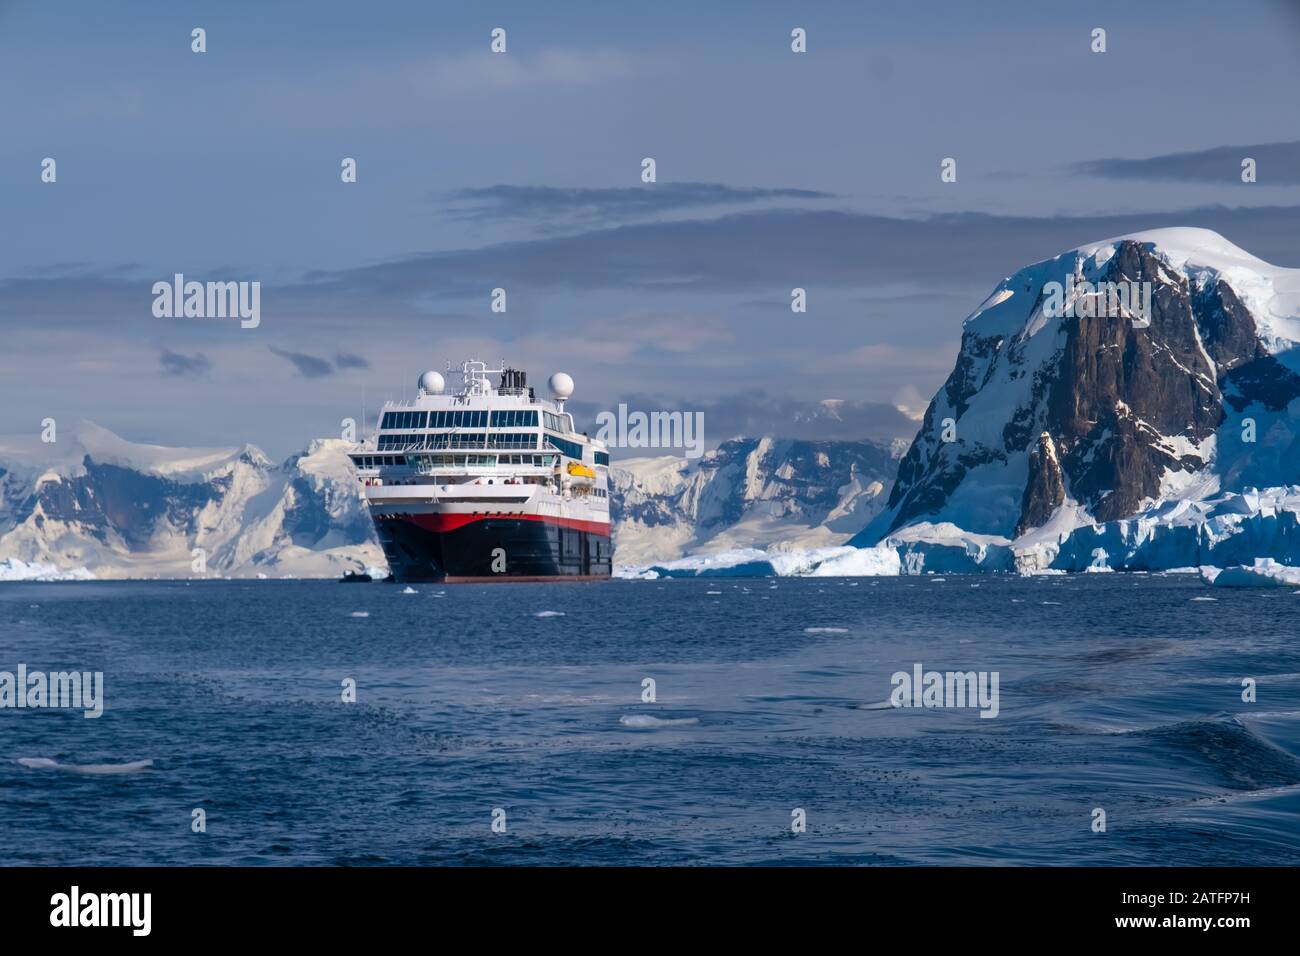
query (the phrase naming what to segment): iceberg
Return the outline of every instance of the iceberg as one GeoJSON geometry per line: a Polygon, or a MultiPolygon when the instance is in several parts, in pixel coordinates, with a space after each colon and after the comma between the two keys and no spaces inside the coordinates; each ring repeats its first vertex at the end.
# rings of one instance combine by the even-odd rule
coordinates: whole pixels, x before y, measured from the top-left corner
{"type": "Polygon", "coordinates": [[[1202,569],[1202,578],[1215,587],[1255,588],[1260,587],[1300,587],[1300,568],[1281,564],[1270,558],[1258,559],[1250,566],[1241,565],[1222,569],[1202,569]]]}
{"type": "Polygon", "coordinates": [[[0,559],[0,581],[62,581],[95,580],[96,576],[86,568],[62,569],[53,564],[38,562],[27,562],[14,558],[0,559]]]}
{"type": "Polygon", "coordinates": [[[897,550],[888,547],[866,548],[840,546],[827,548],[765,551],[750,548],[729,550],[707,555],[692,556],[658,564],[616,568],[615,575],[622,578],[635,579],[710,577],[768,577],[897,576],[903,571],[897,550]]]}

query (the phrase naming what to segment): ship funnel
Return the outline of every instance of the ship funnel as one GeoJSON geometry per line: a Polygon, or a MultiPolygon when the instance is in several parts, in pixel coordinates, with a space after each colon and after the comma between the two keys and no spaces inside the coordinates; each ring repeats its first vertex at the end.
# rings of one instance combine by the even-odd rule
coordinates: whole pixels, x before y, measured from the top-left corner
{"type": "Polygon", "coordinates": [[[527,376],[525,371],[511,368],[506,368],[501,371],[500,384],[500,389],[522,394],[526,390],[527,382],[527,376]]]}

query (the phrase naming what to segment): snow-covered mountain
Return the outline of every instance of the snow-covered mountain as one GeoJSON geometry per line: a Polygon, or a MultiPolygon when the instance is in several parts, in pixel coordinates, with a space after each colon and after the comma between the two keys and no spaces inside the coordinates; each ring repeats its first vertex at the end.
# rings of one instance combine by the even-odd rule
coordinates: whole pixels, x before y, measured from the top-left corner
{"type": "Polygon", "coordinates": [[[687,554],[710,554],[737,548],[768,548],[782,550],[842,545],[884,506],[902,448],[865,441],[815,441],[739,438],[727,441],[698,459],[667,457],[615,460],[611,469],[615,556],[619,565],[646,565],[675,559],[687,554]]]}
{"type": "Polygon", "coordinates": [[[1190,228],[1154,230],[1096,243],[1028,267],[1003,281],[965,323],[957,364],[927,410],[919,433],[901,464],[886,508],[851,542],[856,545],[895,547],[911,570],[1165,568],[1245,562],[1260,556],[1299,564],[1300,435],[1300,270],[1278,268],[1255,258],[1211,231],[1190,228]],[[1133,288],[1150,282],[1147,314],[1082,299],[1108,281],[1133,288]]]}
{"type": "Polygon", "coordinates": [[[100,578],[209,575],[336,576],[347,570],[383,563],[341,440],[316,440],[302,453],[277,466],[253,446],[224,449],[176,449],[130,443],[96,425],[82,423],[49,445],[33,440],[0,442],[0,577],[48,577],[83,569],[100,578]],[[206,570],[194,571],[198,548],[206,570]]]}
{"type": "MultiPolygon", "coordinates": [[[[272,463],[258,448],[177,449],[131,443],[98,426],[83,422],[53,442],[0,440],[0,578],[258,576],[337,577],[347,570],[385,565],[342,441],[322,439],[282,464],[272,463]],[[203,549],[206,570],[194,572],[195,548],[203,549]]],[[[765,439],[733,439],[697,460],[668,457],[614,461],[612,502],[618,563],[664,562],[688,553],[710,553],[738,547],[802,548],[842,544],[883,506],[902,447],[867,442],[792,441],[765,439]]]]}

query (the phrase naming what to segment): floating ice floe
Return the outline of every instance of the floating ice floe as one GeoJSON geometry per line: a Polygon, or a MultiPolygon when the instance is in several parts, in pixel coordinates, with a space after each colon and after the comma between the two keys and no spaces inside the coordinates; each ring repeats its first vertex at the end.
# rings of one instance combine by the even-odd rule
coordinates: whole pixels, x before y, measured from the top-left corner
{"type": "Polygon", "coordinates": [[[1202,579],[1216,587],[1294,587],[1300,585],[1300,568],[1280,564],[1271,558],[1256,559],[1252,566],[1238,566],[1225,568],[1221,570],[1206,567],[1201,569],[1202,579]]]}
{"type": "Polygon", "coordinates": [[[854,705],[854,709],[863,710],[886,710],[897,709],[893,702],[889,700],[871,703],[861,703],[854,705]]]}
{"type": "Polygon", "coordinates": [[[49,563],[35,562],[27,562],[14,558],[7,558],[0,562],[0,581],[54,581],[95,580],[96,576],[84,567],[66,570],[49,563]]]}
{"type": "Polygon", "coordinates": [[[152,767],[153,759],[134,761],[118,764],[64,764],[49,758],[26,758],[17,758],[17,763],[30,769],[45,770],[53,770],[86,775],[107,775],[136,773],[152,767]]]}
{"type": "Polygon", "coordinates": [[[750,548],[729,550],[707,555],[692,556],[662,563],[636,567],[620,567],[615,571],[617,577],[648,580],[671,577],[742,576],[807,576],[818,577],[841,576],[895,576],[901,573],[901,565],[897,551],[892,548],[862,548],[841,546],[802,550],[766,551],[750,548]]]}
{"type": "Polygon", "coordinates": [[[672,726],[687,726],[699,724],[698,718],[660,718],[648,715],[625,715],[620,717],[620,724],[633,729],[654,729],[672,726]]]}

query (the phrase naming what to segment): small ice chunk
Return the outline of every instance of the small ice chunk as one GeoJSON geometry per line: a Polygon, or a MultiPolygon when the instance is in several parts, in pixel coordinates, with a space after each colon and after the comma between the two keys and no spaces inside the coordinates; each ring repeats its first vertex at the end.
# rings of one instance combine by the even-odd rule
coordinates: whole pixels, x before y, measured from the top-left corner
{"type": "Polygon", "coordinates": [[[633,729],[654,729],[671,726],[687,726],[699,724],[698,718],[660,718],[649,715],[625,715],[620,717],[620,724],[633,729]]]}

